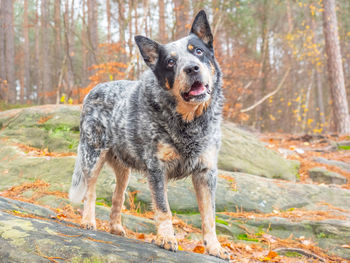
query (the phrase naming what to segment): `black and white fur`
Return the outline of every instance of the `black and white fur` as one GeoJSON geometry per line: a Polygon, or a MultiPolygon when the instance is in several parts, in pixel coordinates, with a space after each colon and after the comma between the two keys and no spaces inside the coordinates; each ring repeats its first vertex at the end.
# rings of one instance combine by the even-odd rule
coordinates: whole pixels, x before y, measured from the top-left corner
{"type": "Polygon", "coordinates": [[[112,200],[111,223],[111,233],[126,235],[121,223],[120,214],[129,175],[131,169],[142,171],[148,180],[152,195],[158,232],[155,242],[160,246],[173,251],[177,251],[177,243],[171,221],[171,213],[167,199],[166,189],[167,179],[178,179],[191,176],[193,181],[202,218],[202,226],[204,242],[209,253],[216,256],[227,259],[228,255],[218,242],[215,231],[215,193],[217,177],[217,155],[219,150],[221,134],[220,127],[223,99],[220,68],[214,57],[213,38],[205,12],[201,10],[194,20],[190,34],[182,39],[163,45],[142,36],[136,36],[135,40],[146,63],[150,69],[144,73],[139,81],[116,81],[99,84],[87,95],[84,101],[80,126],[80,140],[70,193],[70,200],[76,203],[84,200],[83,224],[89,228],[95,229],[95,186],[98,175],[105,161],[114,169],[116,176],[116,188],[112,200]]]}

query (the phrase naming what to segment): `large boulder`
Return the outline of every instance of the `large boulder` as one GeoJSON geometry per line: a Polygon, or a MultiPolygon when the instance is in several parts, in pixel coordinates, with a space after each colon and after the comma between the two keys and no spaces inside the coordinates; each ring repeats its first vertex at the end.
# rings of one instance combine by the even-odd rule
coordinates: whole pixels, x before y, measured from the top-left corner
{"type": "MultiPolygon", "coordinates": [[[[320,209],[319,203],[325,202],[340,208],[350,210],[350,190],[328,186],[296,183],[272,179],[247,174],[219,171],[218,186],[216,197],[217,211],[236,211],[237,206],[245,211],[254,211],[264,213],[268,213],[276,209],[284,210],[294,208],[320,209]]],[[[61,157],[30,157],[8,143],[0,141],[0,172],[2,179],[0,183],[0,191],[25,182],[33,182],[38,179],[50,183],[49,190],[54,191],[68,192],[75,160],[75,156],[61,157]]],[[[187,179],[169,182],[168,198],[173,211],[183,213],[199,211],[191,179],[187,179]]],[[[135,200],[141,203],[143,208],[150,209],[151,205],[151,196],[146,178],[142,174],[133,173],[130,177],[128,189],[130,192],[137,191],[135,200]]],[[[106,165],[99,176],[97,187],[97,196],[99,201],[110,204],[115,184],[115,180],[112,170],[106,165]]]]}
{"type": "Polygon", "coordinates": [[[220,169],[228,171],[234,171],[247,173],[265,177],[295,181],[299,166],[299,162],[285,159],[276,152],[266,148],[254,135],[237,127],[232,123],[228,122],[224,122],[222,126],[222,144],[219,157],[218,165],[220,169]]]}
{"type": "Polygon", "coordinates": [[[332,184],[346,184],[347,182],[347,178],[338,173],[330,171],[322,167],[315,167],[308,170],[309,177],[313,180],[312,181],[319,183],[332,184]]]}
{"type": "MultiPolygon", "coordinates": [[[[6,138],[11,141],[20,143],[29,146],[47,150],[53,152],[70,152],[75,153],[79,140],[79,122],[81,106],[56,105],[45,105],[33,107],[0,112],[0,138],[6,138]]],[[[294,181],[298,172],[299,164],[298,162],[285,159],[277,153],[267,148],[251,133],[237,127],[232,123],[228,122],[224,122],[222,126],[222,147],[220,152],[218,165],[220,169],[231,171],[235,171],[248,173],[270,178],[276,178],[294,181]]]]}
{"type": "MultiPolygon", "coordinates": [[[[0,199],[0,262],[49,262],[54,260],[68,262],[173,262],[224,262],[224,261],[214,257],[198,254],[179,251],[175,253],[162,249],[155,245],[102,232],[85,230],[71,224],[68,224],[63,221],[59,222],[55,220],[36,218],[32,218],[23,216],[19,217],[10,212],[18,210],[18,205],[12,206],[10,201],[3,205],[4,199],[0,199]]],[[[32,209],[40,212],[43,208],[32,209]]]]}

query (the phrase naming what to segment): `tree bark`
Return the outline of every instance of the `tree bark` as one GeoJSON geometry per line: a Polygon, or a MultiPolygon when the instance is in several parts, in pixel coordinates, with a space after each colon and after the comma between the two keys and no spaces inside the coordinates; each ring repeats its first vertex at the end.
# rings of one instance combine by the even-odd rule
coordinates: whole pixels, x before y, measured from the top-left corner
{"type": "Polygon", "coordinates": [[[107,23],[107,42],[110,43],[111,43],[111,9],[110,0],[106,0],[106,7],[107,23]]]}
{"type": "Polygon", "coordinates": [[[42,92],[42,80],[41,76],[42,62],[42,54],[40,51],[40,21],[38,12],[39,8],[39,0],[36,0],[36,17],[35,36],[35,64],[37,65],[35,68],[36,85],[35,96],[36,103],[39,103],[40,98],[39,96],[42,92]]]}
{"type": "MultiPolygon", "coordinates": [[[[74,11],[73,10],[74,6],[69,7],[69,0],[66,0],[65,4],[64,21],[64,27],[65,47],[65,51],[67,59],[66,60],[66,67],[67,71],[66,78],[66,88],[65,92],[69,94],[72,90],[75,82],[74,75],[72,56],[74,53],[74,48],[73,50],[74,42],[74,38],[72,26],[73,26],[73,22],[69,20],[73,20],[73,14],[69,14],[74,11]]],[[[82,25],[82,32],[84,29],[84,25],[82,25]]],[[[84,7],[84,2],[83,5],[84,7]]]]}
{"type": "Polygon", "coordinates": [[[189,23],[189,13],[188,15],[189,9],[189,1],[183,0],[174,0],[175,9],[176,25],[175,35],[175,39],[178,39],[184,37],[188,34],[190,30],[189,23]]]}
{"type": "Polygon", "coordinates": [[[160,0],[158,1],[159,5],[159,39],[161,43],[166,43],[167,39],[165,28],[165,5],[164,0],[160,0]]]}
{"type": "MultiPolygon", "coordinates": [[[[88,67],[90,67],[95,64],[97,64],[96,51],[97,51],[98,43],[97,19],[97,5],[96,0],[87,0],[88,14],[88,38],[89,42],[88,59],[88,67]]],[[[93,71],[90,71],[90,75],[93,74],[93,71]]]]}
{"type": "Polygon", "coordinates": [[[54,49],[54,55],[53,62],[55,73],[53,77],[53,83],[55,83],[55,87],[57,84],[57,89],[60,90],[60,87],[58,86],[59,80],[60,72],[62,68],[61,53],[61,0],[55,0],[54,3],[54,32],[55,36],[54,49]]]}
{"type": "Polygon", "coordinates": [[[6,78],[5,59],[5,52],[4,54],[5,48],[5,44],[4,25],[4,17],[3,19],[4,14],[3,9],[4,11],[3,1],[0,1],[0,100],[5,100],[5,99],[7,95],[5,92],[5,85],[4,81],[6,78]]]}
{"type": "Polygon", "coordinates": [[[24,42],[23,49],[24,53],[23,70],[23,90],[21,87],[21,103],[24,103],[24,98],[25,96],[27,100],[28,98],[28,94],[32,93],[31,92],[30,75],[30,52],[29,33],[28,12],[28,0],[24,0],[24,4],[23,23],[23,34],[24,42]]]}
{"type": "Polygon", "coordinates": [[[333,116],[336,131],[341,134],[350,133],[350,120],[349,111],[345,87],[343,68],[339,41],[337,20],[335,8],[335,0],[323,0],[324,7],[323,18],[323,28],[325,39],[325,43],[327,58],[328,75],[332,98],[333,116]]]}
{"type": "Polygon", "coordinates": [[[13,0],[2,0],[2,5],[3,19],[4,17],[3,24],[4,28],[5,48],[5,66],[7,85],[8,89],[7,98],[7,103],[15,103],[17,94],[16,90],[15,77],[15,68],[14,59],[15,55],[14,38],[13,15],[13,0]]]}
{"type": "Polygon", "coordinates": [[[42,65],[42,79],[43,87],[42,94],[41,103],[54,103],[54,97],[51,93],[52,89],[51,84],[51,67],[49,57],[49,1],[41,1],[41,43],[42,65]]]}

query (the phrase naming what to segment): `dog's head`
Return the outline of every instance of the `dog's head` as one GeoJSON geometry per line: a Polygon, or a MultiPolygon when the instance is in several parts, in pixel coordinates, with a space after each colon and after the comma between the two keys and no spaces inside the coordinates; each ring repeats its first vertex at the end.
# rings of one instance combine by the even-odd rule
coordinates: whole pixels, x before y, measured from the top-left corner
{"type": "Polygon", "coordinates": [[[213,43],[213,36],[206,15],[204,11],[200,11],[195,18],[189,35],[176,41],[163,45],[142,36],[136,36],[135,40],[146,63],[154,73],[158,80],[162,88],[168,91],[176,97],[177,103],[182,105],[182,107],[193,106],[209,102],[211,98],[211,94],[213,90],[217,66],[214,56],[213,43]]]}

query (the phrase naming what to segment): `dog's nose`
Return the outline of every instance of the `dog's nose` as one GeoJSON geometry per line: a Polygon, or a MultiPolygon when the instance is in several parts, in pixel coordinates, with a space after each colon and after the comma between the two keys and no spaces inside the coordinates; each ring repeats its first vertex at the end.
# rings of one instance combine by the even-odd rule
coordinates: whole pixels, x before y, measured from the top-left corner
{"type": "Polygon", "coordinates": [[[185,67],[184,66],[184,71],[189,75],[194,75],[200,72],[200,69],[198,65],[196,64],[192,64],[190,65],[189,65],[185,67]]]}

